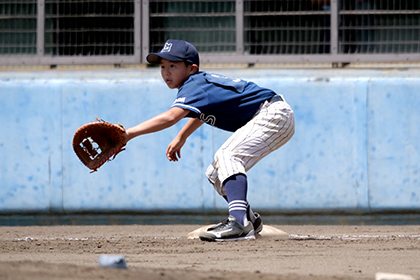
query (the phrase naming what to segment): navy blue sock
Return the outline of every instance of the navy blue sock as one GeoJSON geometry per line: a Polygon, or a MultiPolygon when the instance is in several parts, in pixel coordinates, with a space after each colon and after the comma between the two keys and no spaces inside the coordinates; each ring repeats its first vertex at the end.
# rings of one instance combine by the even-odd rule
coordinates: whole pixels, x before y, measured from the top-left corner
{"type": "Polygon", "coordinates": [[[237,174],[230,177],[226,180],[224,184],[228,202],[229,204],[229,214],[235,217],[240,224],[244,225],[247,221],[246,215],[248,203],[246,198],[247,196],[247,177],[243,174],[237,174]]]}

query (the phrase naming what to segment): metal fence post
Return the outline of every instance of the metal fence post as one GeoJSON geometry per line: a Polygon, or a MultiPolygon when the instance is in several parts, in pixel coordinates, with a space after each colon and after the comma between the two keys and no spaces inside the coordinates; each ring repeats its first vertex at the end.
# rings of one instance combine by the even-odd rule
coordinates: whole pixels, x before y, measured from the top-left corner
{"type": "Polygon", "coordinates": [[[332,56],[336,56],[338,53],[338,44],[339,46],[338,39],[338,31],[339,27],[338,16],[339,11],[338,2],[337,0],[333,0],[330,2],[331,16],[331,21],[330,19],[331,24],[330,29],[330,45],[331,43],[330,51],[332,56]]]}
{"type": "Polygon", "coordinates": [[[37,5],[37,41],[36,45],[37,51],[37,56],[40,57],[44,56],[45,38],[45,0],[38,0],[37,5]]]}
{"type": "Polygon", "coordinates": [[[235,15],[236,29],[236,52],[238,55],[242,55],[244,51],[244,4],[242,0],[236,0],[236,11],[235,15]]]}
{"type": "Polygon", "coordinates": [[[147,54],[149,51],[149,23],[149,1],[147,0],[142,0],[142,18],[142,40],[141,38],[142,44],[142,49],[141,54],[142,56],[140,61],[143,63],[147,64],[147,62],[144,54],[147,54]]]}
{"type": "Polygon", "coordinates": [[[142,24],[141,20],[142,16],[141,11],[142,9],[141,4],[141,0],[136,0],[134,4],[134,54],[134,58],[136,62],[137,63],[141,63],[142,49],[141,42],[142,24]]]}

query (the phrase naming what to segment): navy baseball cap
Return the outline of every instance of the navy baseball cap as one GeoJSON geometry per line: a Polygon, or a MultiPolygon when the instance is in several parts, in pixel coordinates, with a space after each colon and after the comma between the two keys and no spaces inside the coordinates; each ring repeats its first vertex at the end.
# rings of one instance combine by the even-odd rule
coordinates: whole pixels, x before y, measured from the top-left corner
{"type": "Polygon", "coordinates": [[[176,62],[183,61],[199,66],[199,56],[198,52],[194,46],[191,43],[181,40],[168,39],[162,50],[158,53],[150,53],[146,58],[147,61],[152,64],[159,64],[161,58],[166,59],[170,61],[176,62]]]}

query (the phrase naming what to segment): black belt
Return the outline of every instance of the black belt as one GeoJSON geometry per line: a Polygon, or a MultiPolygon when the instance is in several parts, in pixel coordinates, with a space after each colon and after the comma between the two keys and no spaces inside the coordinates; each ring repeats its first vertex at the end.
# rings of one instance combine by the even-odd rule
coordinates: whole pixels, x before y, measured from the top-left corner
{"type": "Polygon", "coordinates": [[[274,96],[267,100],[270,104],[272,104],[279,101],[284,101],[282,97],[278,95],[274,95],[274,96]]]}

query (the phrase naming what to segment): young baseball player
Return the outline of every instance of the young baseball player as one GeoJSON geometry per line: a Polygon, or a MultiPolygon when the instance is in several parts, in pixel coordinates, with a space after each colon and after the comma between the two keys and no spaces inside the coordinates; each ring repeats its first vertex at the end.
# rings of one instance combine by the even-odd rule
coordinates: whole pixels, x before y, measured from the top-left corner
{"type": "Polygon", "coordinates": [[[224,241],[250,239],[254,239],[256,234],[262,230],[262,220],[258,213],[252,211],[247,201],[247,171],[263,158],[286,143],[294,133],[294,117],[293,112],[282,96],[278,95],[270,89],[262,88],[254,83],[240,79],[233,79],[216,74],[211,74],[199,70],[199,55],[195,47],[186,41],[176,40],[168,40],[162,50],[158,53],[150,53],[147,57],[147,61],[152,64],[160,64],[161,76],[169,88],[178,90],[177,96],[170,109],[134,127],[127,129],[126,138],[127,142],[137,136],[162,130],[173,125],[185,117],[190,118],[175,138],[167,147],[166,156],[171,161],[178,161],[181,156],[181,149],[190,135],[204,123],[208,124],[221,129],[233,132],[231,136],[219,149],[215,154],[213,163],[207,168],[206,175],[218,193],[227,200],[229,209],[229,217],[200,235],[200,240],[211,241],[224,241]]]}

